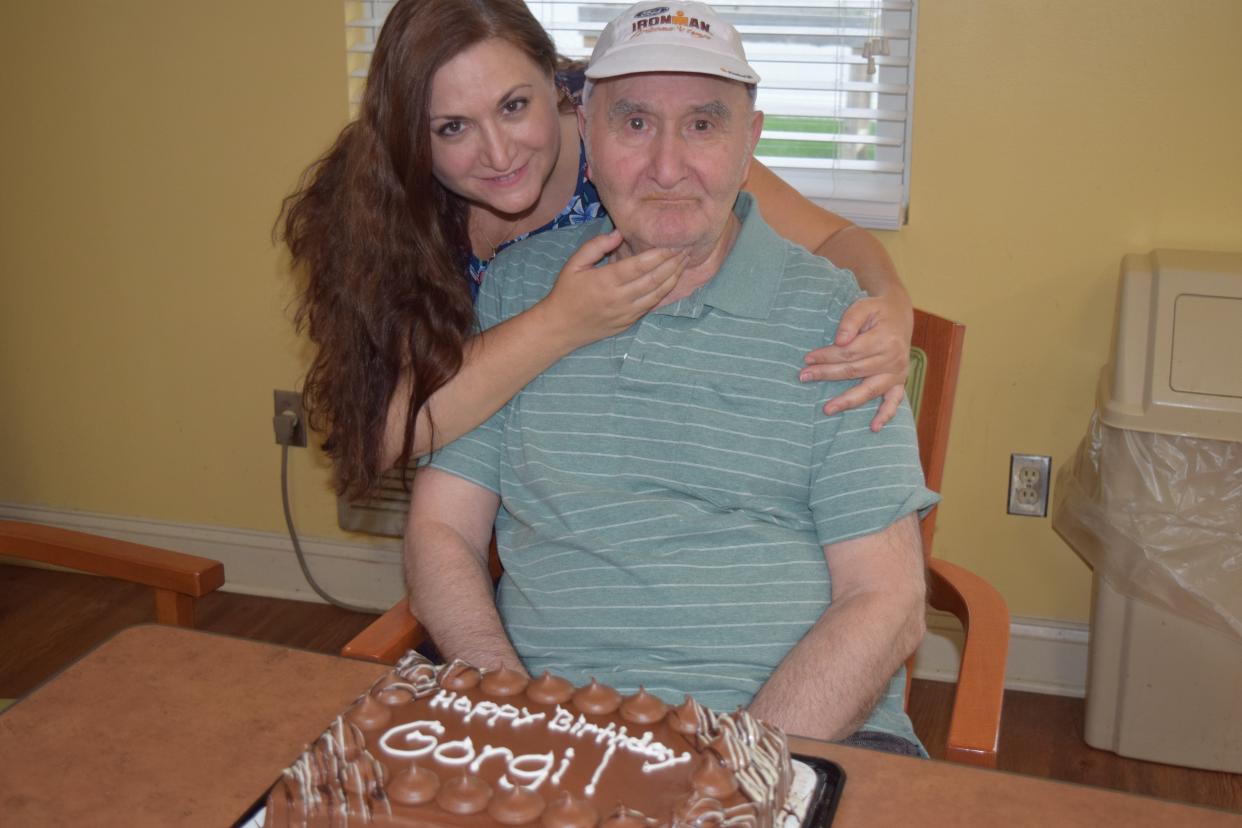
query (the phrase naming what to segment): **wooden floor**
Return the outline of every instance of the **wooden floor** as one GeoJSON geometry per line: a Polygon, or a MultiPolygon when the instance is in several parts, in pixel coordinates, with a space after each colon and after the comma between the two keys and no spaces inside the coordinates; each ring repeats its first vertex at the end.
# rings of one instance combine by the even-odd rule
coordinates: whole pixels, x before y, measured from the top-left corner
{"type": "MultiPolygon", "coordinates": [[[[89,576],[0,565],[0,697],[20,697],[116,632],[129,626],[154,620],[150,593],[141,587],[89,576]]],[[[1233,810],[1242,811],[1242,775],[1200,771],[1128,759],[1090,748],[1082,741],[1084,700],[1010,691],[1006,695],[998,764],[1002,770],[1233,810]]],[[[330,606],[216,592],[199,602],[198,627],[209,631],[329,653],[336,652],[375,616],[340,610],[330,606]]],[[[909,709],[916,729],[934,756],[943,747],[952,685],[915,680],[909,709]]]]}

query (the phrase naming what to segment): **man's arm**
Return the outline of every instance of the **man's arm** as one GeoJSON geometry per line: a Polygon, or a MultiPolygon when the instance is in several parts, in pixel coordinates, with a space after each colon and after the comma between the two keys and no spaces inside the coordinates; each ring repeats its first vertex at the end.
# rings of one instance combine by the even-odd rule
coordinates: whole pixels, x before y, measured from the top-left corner
{"type": "Polygon", "coordinates": [[[524,672],[521,662],[505,633],[495,606],[493,584],[488,568],[488,548],[499,503],[498,494],[453,474],[428,467],[416,472],[404,546],[406,578],[411,612],[423,623],[444,659],[461,658],[483,668],[507,667],[524,672]]]}
{"type": "Polygon", "coordinates": [[[889,680],[921,642],[925,628],[925,571],[916,516],[912,513],[877,533],[824,546],[832,583],[833,603],[774,671],[750,705],[750,712],[794,734],[828,740],[842,739],[855,732],[870,714],[889,680]]]}

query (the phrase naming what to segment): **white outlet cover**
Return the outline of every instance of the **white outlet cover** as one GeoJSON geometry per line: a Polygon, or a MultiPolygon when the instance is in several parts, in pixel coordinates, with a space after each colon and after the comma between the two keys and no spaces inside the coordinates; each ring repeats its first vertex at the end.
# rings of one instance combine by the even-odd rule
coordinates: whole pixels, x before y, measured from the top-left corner
{"type": "Polygon", "coordinates": [[[1015,453],[1011,455],[1008,502],[1008,513],[1023,516],[1046,517],[1047,513],[1050,478],[1051,458],[1047,456],[1015,453]]]}

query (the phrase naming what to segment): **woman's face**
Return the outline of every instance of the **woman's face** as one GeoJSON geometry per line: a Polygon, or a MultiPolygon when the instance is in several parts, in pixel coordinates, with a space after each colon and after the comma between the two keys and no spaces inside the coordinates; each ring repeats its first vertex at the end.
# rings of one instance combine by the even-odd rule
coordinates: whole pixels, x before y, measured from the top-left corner
{"type": "Polygon", "coordinates": [[[436,72],[432,83],[429,109],[434,176],[448,189],[466,200],[504,214],[517,214],[535,205],[554,167],[561,146],[556,91],[552,78],[515,46],[504,40],[492,39],[477,44],[455,56],[436,72]]]}

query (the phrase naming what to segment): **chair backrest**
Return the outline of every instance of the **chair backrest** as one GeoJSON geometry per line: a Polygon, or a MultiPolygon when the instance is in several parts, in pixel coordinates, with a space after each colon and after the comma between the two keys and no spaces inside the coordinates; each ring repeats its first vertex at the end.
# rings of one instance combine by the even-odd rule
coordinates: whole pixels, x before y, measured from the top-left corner
{"type": "MultiPolygon", "coordinates": [[[[947,452],[948,436],[965,333],[965,326],[916,308],[911,343],[910,370],[906,385],[906,394],[914,414],[921,463],[927,487],[939,493],[947,452]]],[[[933,534],[938,507],[921,520],[920,527],[924,559],[930,561],[933,534]]],[[[905,699],[908,706],[915,664],[915,654],[911,654],[906,665],[905,699]]]]}
{"type": "MultiPolygon", "coordinates": [[[[965,335],[966,326],[915,308],[914,325],[911,344],[911,365],[906,390],[915,418],[921,462],[927,487],[938,492],[941,487],[947,451],[949,431],[965,335]]],[[[924,557],[930,558],[933,533],[938,509],[933,509],[921,523],[924,557]]]]}

